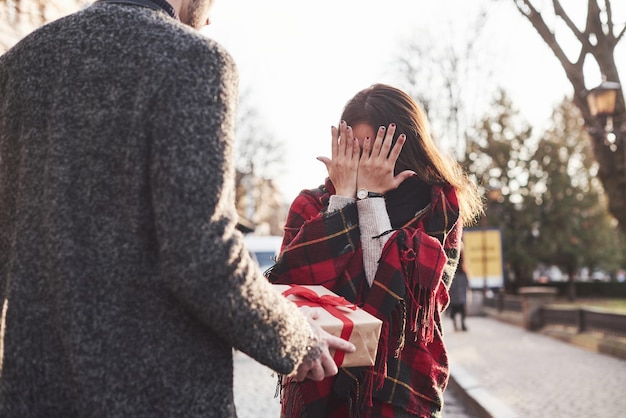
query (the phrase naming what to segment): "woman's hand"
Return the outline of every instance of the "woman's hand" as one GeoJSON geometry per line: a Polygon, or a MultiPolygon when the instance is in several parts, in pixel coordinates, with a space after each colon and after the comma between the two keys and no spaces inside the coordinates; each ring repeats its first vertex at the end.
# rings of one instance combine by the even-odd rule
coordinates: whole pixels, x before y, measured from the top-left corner
{"type": "Polygon", "coordinates": [[[331,160],[326,157],[318,157],[317,159],[325,164],[328,172],[329,177],[336,189],[336,196],[355,197],[356,193],[357,179],[357,171],[359,163],[360,147],[358,141],[353,135],[352,128],[342,121],[338,129],[334,126],[331,128],[332,148],[331,160]]]}
{"type": "Polygon", "coordinates": [[[303,309],[303,313],[308,317],[313,334],[311,345],[309,350],[296,370],[295,377],[297,381],[302,381],[307,378],[316,381],[320,381],[327,377],[337,375],[338,368],[328,349],[332,348],[350,353],[354,352],[356,348],[353,344],[343,339],[334,336],[323,330],[319,324],[315,321],[318,315],[314,309],[303,309]]]}
{"type": "Polygon", "coordinates": [[[391,147],[392,141],[396,128],[392,122],[386,130],[384,126],[379,127],[375,140],[373,144],[370,138],[365,139],[363,145],[363,151],[358,166],[357,189],[364,188],[370,192],[385,193],[396,188],[406,179],[416,174],[414,171],[406,170],[394,177],[394,171],[395,165],[406,139],[405,135],[401,134],[392,149],[391,147]]]}

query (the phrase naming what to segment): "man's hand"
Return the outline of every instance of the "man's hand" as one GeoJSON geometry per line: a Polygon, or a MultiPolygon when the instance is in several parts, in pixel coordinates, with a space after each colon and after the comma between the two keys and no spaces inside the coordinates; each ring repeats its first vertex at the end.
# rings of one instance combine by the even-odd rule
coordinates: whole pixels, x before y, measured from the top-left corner
{"type": "Polygon", "coordinates": [[[321,381],[326,377],[336,375],[338,371],[338,368],[329,352],[330,347],[331,348],[349,353],[355,352],[356,348],[353,344],[343,339],[334,336],[323,330],[315,320],[318,316],[313,309],[302,310],[308,318],[312,331],[311,345],[309,350],[298,367],[295,373],[295,377],[297,381],[302,381],[306,378],[316,381],[321,381]]]}

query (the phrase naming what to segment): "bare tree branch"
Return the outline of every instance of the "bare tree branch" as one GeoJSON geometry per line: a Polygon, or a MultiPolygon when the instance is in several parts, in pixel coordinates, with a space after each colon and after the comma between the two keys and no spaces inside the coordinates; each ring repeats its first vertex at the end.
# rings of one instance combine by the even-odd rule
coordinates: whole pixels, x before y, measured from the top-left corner
{"type": "Polygon", "coordinates": [[[539,34],[561,63],[568,74],[568,79],[570,73],[573,74],[582,70],[584,59],[580,62],[574,63],[570,62],[563,50],[558,43],[554,34],[546,24],[541,14],[535,8],[530,0],[514,0],[518,9],[530,22],[535,28],[539,34]],[[525,10],[523,6],[525,6],[527,10],[525,10]]]}
{"type": "Polygon", "coordinates": [[[586,27],[582,33],[575,26],[562,6],[560,0],[553,0],[552,4],[557,17],[563,20],[581,44],[581,51],[577,62],[573,64],[566,58],[553,33],[544,20],[540,13],[534,6],[532,0],[512,0],[517,8],[529,21],[560,62],[574,90],[573,101],[580,110],[586,126],[591,136],[595,159],[599,164],[598,176],[609,198],[609,209],[618,221],[622,231],[626,233],[626,113],[623,92],[618,95],[615,112],[612,117],[614,125],[618,127],[611,133],[616,137],[612,145],[608,146],[605,125],[606,118],[592,116],[586,100],[588,92],[584,84],[583,64],[588,55],[592,56],[602,75],[611,81],[620,82],[614,54],[616,46],[626,31],[626,25],[622,28],[618,36],[614,38],[614,18],[610,0],[604,0],[604,9],[608,22],[602,23],[602,11],[597,0],[588,0],[586,27]],[[595,36],[595,41],[591,38],[595,36]]]}
{"type": "Polygon", "coordinates": [[[578,29],[569,16],[564,10],[559,0],[553,0],[553,5],[554,11],[556,16],[560,17],[566,24],[566,25],[572,32],[575,36],[581,43],[583,45],[583,49],[587,49],[591,50],[592,46],[588,38],[586,33],[583,33],[578,29]]]}
{"type": "Polygon", "coordinates": [[[606,0],[604,1],[607,17],[608,35],[612,38],[614,39],[613,24],[612,10],[610,0],[606,0]]]}

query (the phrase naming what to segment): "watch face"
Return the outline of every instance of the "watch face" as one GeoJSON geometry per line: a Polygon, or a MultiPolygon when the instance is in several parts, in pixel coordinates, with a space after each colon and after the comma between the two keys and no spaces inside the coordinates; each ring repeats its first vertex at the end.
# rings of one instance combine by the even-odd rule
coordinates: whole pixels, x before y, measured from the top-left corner
{"type": "Polygon", "coordinates": [[[357,198],[360,199],[364,199],[368,197],[368,193],[367,190],[362,188],[357,191],[357,198]]]}

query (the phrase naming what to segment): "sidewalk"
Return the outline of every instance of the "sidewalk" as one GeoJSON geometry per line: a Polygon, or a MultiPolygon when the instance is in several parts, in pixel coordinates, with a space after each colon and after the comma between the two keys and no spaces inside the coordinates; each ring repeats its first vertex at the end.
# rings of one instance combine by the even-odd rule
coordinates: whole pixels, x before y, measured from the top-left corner
{"type": "MultiPolygon", "coordinates": [[[[262,365],[240,352],[234,352],[234,395],[238,418],[280,418],[280,402],[275,396],[277,378],[272,370],[262,365]]],[[[482,416],[477,414],[473,405],[469,405],[463,393],[450,387],[444,394],[444,404],[443,414],[444,418],[478,418],[482,416]]]]}
{"type": "Polygon", "coordinates": [[[466,319],[469,332],[454,332],[449,318],[444,318],[445,341],[448,348],[452,375],[449,387],[457,388],[467,396],[467,400],[476,404],[481,417],[500,418],[536,417],[565,418],[589,417],[600,418],[623,417],[626,410],[626,361],[606,355],[593,352],[539,333],[529,332],[520,327],[485,317],[471,316],[466,319]]]}

